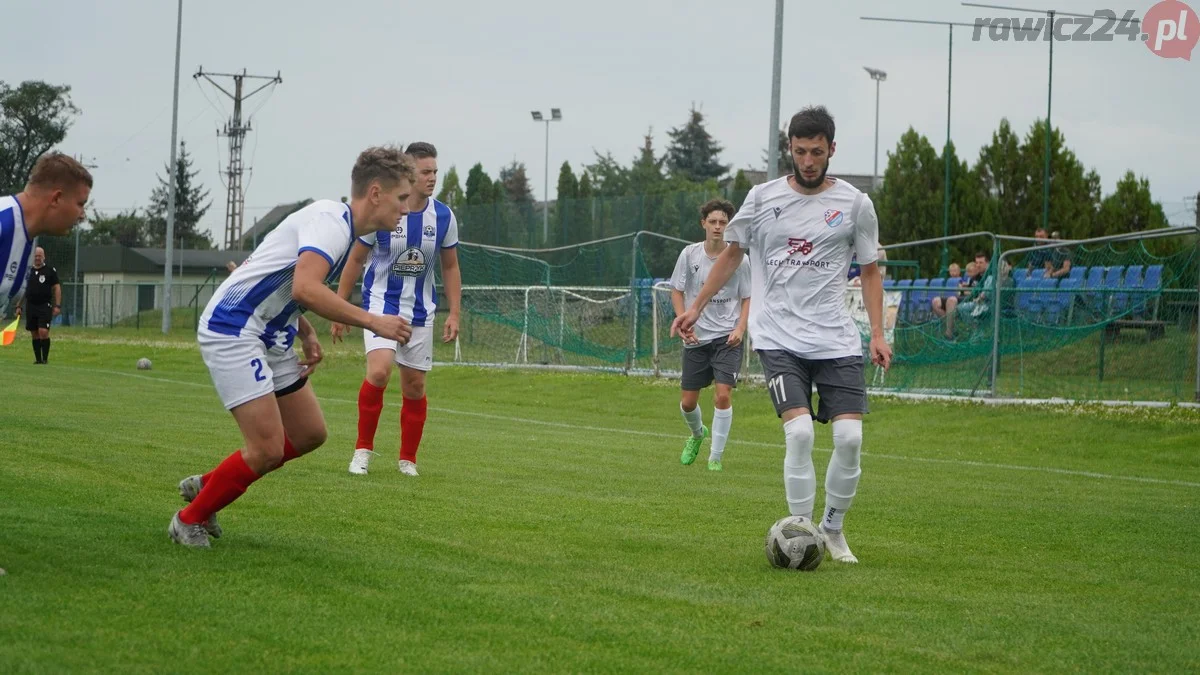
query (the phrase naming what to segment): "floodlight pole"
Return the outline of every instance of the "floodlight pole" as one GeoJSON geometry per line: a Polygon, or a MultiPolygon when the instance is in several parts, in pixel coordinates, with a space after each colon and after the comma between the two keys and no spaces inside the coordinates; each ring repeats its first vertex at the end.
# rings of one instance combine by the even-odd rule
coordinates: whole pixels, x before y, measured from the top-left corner
{"type": "Polygon", "coordinates": [[[931,25],[943,25],[947,27],[949,35],[948,48],[947,102],[947,115],[946,119],[947,131],[943,154],[944,158],[944,178],[943,241],[940,274],[944,274],[948,271],[949,257],[948,242],[945,238],[950,236],[950,205],[952,190],[950,178],[950,146],[952,73],[953,27],[958,26],[973,27],[974,24],[946,21],[915,20],[878,17],[860,17],[864,20],[931,25]]]}
{"type": "Polygon", "coordinates": [[[770,119],[770,130],[768,152],[767,181],[778,178],[779,153],[778,140],[780,117],[783,17],[784,5],[783,0],[776,0],[774,36],[774,48],[770,119]]]}
{"type": "Polygon", "coordinates": [[[549,167],[549,157],[548,153],[549,141],[549,130],[551,122],[562,121],[561,109],[552,107],[550,117],[544,117],[540,111],[531,111],[532,120],[539,123],[545,122],[545,147],[544,170],[544,197],[543,220],[543,246],[547,246],[549,237],[548,219],[549,201],[548,183],[549,167]]]}
{"type": "Polygon", "coordinates": [[[875,137],[873,177],[871,186],[873,191],[878,188],[878,175],[879,123],[879,119],[880,83],[886,80],[887,75],[885,71],[868,67],[863,68],[876,83],[875,137]]]}
{"type": "Polygon", "coordinates": [[[179,81],[182,20],[182,0],[177,1],[177,26],[171,139],[170,160],[168,175],[169,192],[168,197],[168,210],[164,240],[165,252],[162,327],[162,332],[167,335],[170,331],[173,305],[172,298],[172,272],[173,238],[176,210],[176,145],[178,126],[179,81]]]}

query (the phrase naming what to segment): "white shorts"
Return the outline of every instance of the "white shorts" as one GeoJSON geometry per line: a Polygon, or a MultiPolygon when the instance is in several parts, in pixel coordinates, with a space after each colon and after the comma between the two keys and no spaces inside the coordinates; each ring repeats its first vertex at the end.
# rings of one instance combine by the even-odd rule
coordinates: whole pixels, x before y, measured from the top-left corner
{"type": "Polygon", "coordinates": [[[197,334],[202,358],[209,370],[219,397],[226,409],[232,409],[251,400],[282,391],[296,384],[301,378],[302,367],[294,350],[290,348],[285,353],[269,352],[263,342],[255,338],[214,335],[202,331],[197,334]]]}
{"type": "Polygon", "coordinates": [[[409,341],[406,345],[398,346],[396,341],[380,337],[368,330],[363,331],[366,354],[381,349],[387,349],[395,352],[394,360],[399,365],[416,370],[428,372],[432,367],[433,345],[433,326],[428,326],[412,328],[412,334],[409,341]]]}

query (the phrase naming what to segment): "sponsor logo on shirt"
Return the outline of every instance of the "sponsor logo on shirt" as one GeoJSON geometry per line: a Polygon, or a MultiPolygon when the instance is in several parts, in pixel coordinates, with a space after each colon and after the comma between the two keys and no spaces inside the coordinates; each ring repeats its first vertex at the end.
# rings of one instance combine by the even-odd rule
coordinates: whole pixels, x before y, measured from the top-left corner
{"type": "Polygon", "coordinates": [[[393,274],[399,276],[416,277],[423,276],[426,271],[426,265],[425,256],[422,250],[416,247],[409,247],[402,252],[396,259],[392,266],[391,270],[393,274]]]}
{"type": "Polygon", "coordinates": [[[814,247],[814,243],[802,238],[788,238],[788,245],[787,256],[791,256],[798,252],[805,256],[810,254],[814,247]]]}

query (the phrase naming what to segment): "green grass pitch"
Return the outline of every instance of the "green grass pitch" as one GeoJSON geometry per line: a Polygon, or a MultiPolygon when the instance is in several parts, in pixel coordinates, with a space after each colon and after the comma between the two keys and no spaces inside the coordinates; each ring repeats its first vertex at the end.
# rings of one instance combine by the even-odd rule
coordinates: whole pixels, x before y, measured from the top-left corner
{"type": "MultiPolygon", "coordinates": [[[[1184,672],[1200,670],[1200,413],[1184,410],[1037,409],[876,399],[865,424],[863,479],[845,531],[862,564],[847,567],[827,560],[812,574],[771,569],[762,551],[766,529],[786,512],[782,482],[782,432],[764,389],[747,384],[735,394],[733,428],[722,473],[707,472],[703,460],[684,468],[677,461],[683,438],[675,383],[614,376],[439,367],[429,377],[430,412],[416,480],[396,472],[398,387],[389,390],[370,476],[348,476],[363,363],[358,339],[332,351],[313,380],[331,432],[327,446],[261,481],[221,515],[226,535],[209,551],[183,550],[166,538],[180,477],[208,470],[240,444],[236,427],[215,396],[198,354],[186,336],[149,343],[122,331],[75,334],[58,333],[48,366],[34,366],[25,335],[0,353],[0,568],[0,672],[462,672],[1184,672]],[[133,369],[142,355],[154,360],[152,372],[133,369]]],[[[815,457],[820,485],[831,445],[829,428],[818,425],[815,457]]]]}

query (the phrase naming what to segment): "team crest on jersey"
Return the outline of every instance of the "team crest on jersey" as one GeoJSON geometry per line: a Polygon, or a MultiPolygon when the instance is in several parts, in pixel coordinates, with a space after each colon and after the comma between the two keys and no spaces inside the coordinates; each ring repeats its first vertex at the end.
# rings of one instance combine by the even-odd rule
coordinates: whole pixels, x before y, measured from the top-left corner
{"type": "Polygon", "coordinates": [[[402,252],[396,259],[392,266],[391,270],[393,274],[398,276],[417,277],[424,275],[426,270],[426,264],[424,252],[419,247],[409,247],[402,252]]]}
{"type": "Polygon", "coordinates": [[[436,234],[436,230],[433,224],[427,224],[424,226],[423,233],[425,238],[434,238],[436,234]]]}
{"type": "Polygon", "coordinates": [[[47,278],[43,275],[39,275],[38,278],[39,283],[45,283],[46,279],[47,278]]]}
{"type": "Polygon", "coordinates": [[[825,221],[830,228],[835,228],[841,224],[843,220],[843,214],[840,210],[832,209],[824,211],[824,217],[825,221]]]}

